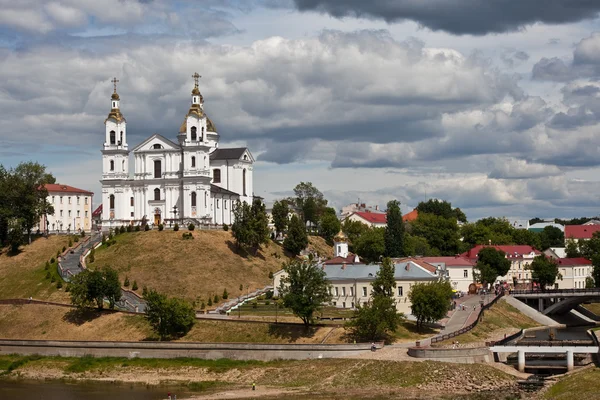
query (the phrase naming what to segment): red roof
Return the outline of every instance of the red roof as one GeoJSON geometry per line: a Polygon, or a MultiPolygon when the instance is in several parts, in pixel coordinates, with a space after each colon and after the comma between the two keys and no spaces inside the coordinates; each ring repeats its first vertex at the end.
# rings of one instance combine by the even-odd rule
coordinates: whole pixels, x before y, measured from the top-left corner
{"type": "Polygon", "coordinates": [[[93,217],[98,216],[102,214],[103,207],[101,203],[96,209],[96,210],[93,211],[92,215],[93,217]]]}
{"type": "Polygon", "coordinates": [[[362,212],[354,212],[353,214],[357,215],[370,223],[379,224],[386,224],[387,222],[387,217],[385,213],[362,212]]]}
{"type": "Polygon", "coordinates": [[[585,258],[581,257],[577,258],[561,258],[557,259],[558,264],[566,266],[573,266],[588,265],[592,265],[591,261],[585,258]]]}
{"type": "Polygon", "coordinates": [[[600,231],[600,225],[565,225],[565,238],[568,239],[572,238],[575,239],[588,239],[592,238],[593,234],[598,231],[600,231]]]}
{"type": "Polygon", "coordinates": [[[355,254],[349,253],[347,257],[335,257],[324,262],[323,264],[328,265],[348,264],[364,264],[365,263],[359,261],[358,263],[354,262],[355,258],[355,254]]]}
{"type": "Polygon", "coordinates": [[[412,262],[413,263],[417,265],[431,273],[435,273],[437,271],[437,267],[428,263],[421,258],[407,257],[403,257],[405,258],[395,258],[393,259],[394,263],[412,262]]]}
{"type": "Polygon", "coordinates": [[[420,259],[428,263],[444,263],[447,267],[458,266],[474,266],[475,264],[470,260],[462,256],[442,256],[440,257],[420,257],[420,259]]]}
{"type": "Polygon", "coordinates": [[[82,194],[93,195],[93,193],[89,191],[81,189],[76,188],[68,185],[58,184],[47,184],[45,185],[44,185],[48,192],[57,193],[75,193],[82,194]]]}
{"type": "Polygon", "coordinates": [[[419,210],[415,209],[410,212],[404,215],[403,215],[402,219],[404,222],[408,222],[416,220],[418,217],[418,211],[419,210]]]}
{"type": "Polygon", "coordinates": [[[507,258],[522,258],[523,255],[532,253],[533,251],[536,256],[542,253],[531,246],[527,245],[477,245],[460,256],[473,260],[475,260],[480,250],[486,247],[492,247],[498,250],[500,250],[506,253],[507,258]]]}

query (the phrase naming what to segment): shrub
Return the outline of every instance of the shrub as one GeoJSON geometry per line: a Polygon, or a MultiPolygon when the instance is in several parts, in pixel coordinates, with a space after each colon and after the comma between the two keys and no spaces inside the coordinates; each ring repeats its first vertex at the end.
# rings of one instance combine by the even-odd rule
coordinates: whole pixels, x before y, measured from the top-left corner
{"type": "Polygon", "coordinates": [[[124,286],[127,287],[129,287],[130,283],[130,282],[127,276],[126,277],[124,282],[124,286]]]}
{"type": "Polygon", "coordinates": [[[66,251],[66,247],[64,246],[63,245],[62,252],[64,253],[66,251]]]}
{"type": "Polygon", "coordinates": [[[215,303],[215,304],[219,302],[220,299],[218,295],[216,293],[214,296],[213,303],[215,303]]]}
{"type": "Polygon", "coordinates": [[[53,256],[50,260],[50,264],[54,264],[56,260],[53,256]]]}
{"type": "Polygon", "coordinates": [[[265,299],[272,299],[274,294],[275,293],[271,290],[270,290],[265,293],[265,299]]]}
{"type": "Polygon", "coordinates": [[[70,292],[70,284],[67,284],[65,288],[65,292],[70,292]]]}
{"type": "Polygon", "coordinates": [[[88,261],[89,263],[93,263],[95,260],[95,250],[96,249],[92,248],[88,256],[88,261]]]}
{"type": "Polygon", "coordinates": [[[252,304],[252,308],[255,309],[259,308],[258,307],[258,302],[255,300],[252,304]]]}
{"type": "Polygon", "coordinates": [[[195,225],[192,223],[191,222],[188,226],[188,230],[191,231],[193,231],[195,229],[195,225]]]}
{"type": "Polygon", "coordinates": [[[206,305],[204,301],[201,303],[200,309],[203,310],[206,308],[206,305]]]}
{"type": "Polygon", "coordinates": [[[270,305],[270,301],[268,300],[266,300],[265,303],[266,306],[270,305]]]}
{"type": "Polygon", "coordinates": [[[228,294],[227,289],[224,289],[222,296],[222,297],[224,300],[228,299],[228,294]]]}
{"type": "Polygon", "coordinates": [[[223,224],[223,229],[224,231],[228,231],[229,229],[229,228],[228,224],[223,224]]]}
{"type": "Polygon", "coordinates": [[[120,233],[122,234],[126,232],[126,228],[124,225],[120,227],[120,233]]]}
{"type": "Polygon", "coordinates": [[[44,269],[47,270],[49,270],[50,264],[48,261],[46,261],[44,269]]]}
{"type": "Polygon", "coordinates": [[[176,222],[173,228],[173,230],[177,232],[178,230],[179,232],[179,226],[176,222]]]}
{"type": "Polygon", "coordinates": [[[109,233],[107,240],[109,241],[113,239],[113,233],[112,231],[110,232],[109,233]]]}
{"type": "Polygon", "coordinates": [[[85,237],[85,231],[82,230],[80,235],[82,238],[85,237]]]}
{"type": "Polygon", "coordinates": [[[161,231],[163,231],[164,227],[164,226],[163,224],[159,224],[158,226],[158,230],[161,231]]]}
{"type": "Polygon", "coordinates": [[[207,305],[209,306],[209,307],[213,305],[212,299],[209,297],[207,305]]]}
{"type": "Polygon", "coordinates": [[[142,292],[142,296],[144,296],[144,297],[148,294],[148,290],[147,286],[143,286],[142,292]]]}
{"type": "Polygon", "coordinates": [[[273,272],[271,271],[269,271],[268,277],[269,279],[273,279],[273,272]]]}
{"type": "Polygon", "coordinates": [[[126,232],[130,233],[131,232],[133,231],[133,228],[131,224],[129,224],[128,226],[127,224],[126,232]]]}
{"type": "Polygon", "coordinates": [[[76,243],[80,242],[79,241],[79,236],[75,235],[74,234],[73,241],[76,243]]]}
{"type": "Polygon", "coordinates": [[[149,231],[150,229],[150,227],[147,223],[144,227],[144,231],[149,231]]]}
{"type": "MultiPolygon", "coordinates": [[[[68,247],[72,247],[73,246],[73,242],[71,238],[70,238],[68,243],[68,247]]],[[[64,246],[63,248],[63,252],[65,250],[64,246]]]]}
{"type": "Polygon", "coordinates": [[[59,280],[56,285],[57,290],[58,289],[61,289],[63,286],[62,282],[59,280]]]}
{"type": "Polygon", "coordinates": [[[132,287],[133,292],[134,291],[137,291],[138,289],[138,285],[136,281],[134,280],[132,287]]]}
{"type": "Polygon", "coordinates": [[[141,229],[139,225],[135,226],[135,232],[139,232],[141,229]]]}
{"type": "Polygon", "coordinates": [[[185,240],[187,240],[194,239],[193,234],[190,232],[185,232],[182,234],[182,238],[185,240]]]}
{"type": "Polygon", "coordinates": [[[53,274],[51,277],[51,283],[54,283],[56,280],[56,278],[53,274]]]}
{"type": "Polygon", "coordinates": [[[45,278],[48,279],[52,278],[51,277],[51,274],[49,270],[46,274],[45,278]]]}
{"type": "Polygon", "coordinates": [[[107,239],[106,235],[103,233],[102,236],[102,244],[106,244],[105,243],[107,239]]]}

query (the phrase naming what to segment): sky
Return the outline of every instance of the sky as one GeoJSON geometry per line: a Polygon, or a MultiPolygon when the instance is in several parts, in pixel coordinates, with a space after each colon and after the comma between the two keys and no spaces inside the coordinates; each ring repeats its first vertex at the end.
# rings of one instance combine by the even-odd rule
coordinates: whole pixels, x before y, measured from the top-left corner
{"type": "Polygon", "coordinates": [[[600,199],[600,1],[592,0],[221,0],[0,0],[0,163],[9,168],[25,160],[43,163],[59,182],[95,192],[95,204],[100,200],[101,148],[105,138],[104,121],[110,109],[111,79],[116,76],[131,149],[155,132],[174,140],[191,101],[192,73],[199,72],[205,110],[221,135],[220,147],[248,146],[255,158],[254,193],[269,202],[290,195],[296,183],[310,181],[321,190],[334,208],[358,201],[385,208],[387,201],[398,198],[405,213],[430,197],[447,200],[464,211],[470,220],[488,216],[515,218],[598,216],[600,199]]]}

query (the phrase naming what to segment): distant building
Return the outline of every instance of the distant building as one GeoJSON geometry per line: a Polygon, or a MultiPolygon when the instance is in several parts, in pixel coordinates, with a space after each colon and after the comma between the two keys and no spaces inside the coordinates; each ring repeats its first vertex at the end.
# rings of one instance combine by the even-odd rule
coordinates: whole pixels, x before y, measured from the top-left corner
{"type": "Polygon", "coordinates": [[[555,260],[557,261],[561,278],[557,279],[555,284],[555,288],[560,289],[571,289],[586,288],[586,279],[591,277],[592,270],[593,268],[590,260],[583,258],[562,258],[555,260]]]}
{"type": "Polygon", "coordinates": [[[564,231],[564,226],[560,224],[556,223],[552,223],[542,222],[540,223],[536,223],[529,226],[528,230],[534,232],[542,232],[546,227],[551,226],[561,230],[563,233],[564,231]]]}
{"type": "MultiPolygon", "coordinates": [[[[360,212],[354,212],[346,218],[352,221],[357,221],[362,223],[371,227],[387,227],[387,217],[386,213],[360,212]]],[[[410,222],[416,220],[418,217],[418,212],[415,208],[414,210],[402,216],[402,220],[405,222],[410,222]]]]}
{"type": "Polygon", "coordinates": [[[594,233],[600,231],[600,225],[565,225],[565,241],[572,240],[576,242],[580,240],[586,240],[591,239],[594,233]]]}
{"type": "Polygon", "coordinates": [[[594,219],[592,220],[591,220],[583,224],[584,225],[600,225],[600,220],[594,219]]]}
{"type": "Polygon", "coordinates": [[[347,264],[363,264],[358,256],[348,251],[348,247],[347,238],[345,234],[341,231],[333,238],[334,244],[334,256],[332,259],[324,261],[324,264],[336,264],[340,265],[347,264]]]}
{"type": "Polygon", "coordinates": [[[386,213],[380,210],[378,205],[372,206],[368,206],[364,203],[352,203],[342,207],[340,217],[342,220],[346,218],[351,214],[355,212],[365,212],[382,213],[386,213]]]}
{"type": "Polygon", "coordinates": [[[529,228],[529,220],[509,220],[510,225],[514,228],[517,229],[525,229],[525,230],[529,228]]]}
{"type": "Polygon", "coordinates": [[[475,247],[460,255],[466,258],[476,264],[479,251],[486,247],[492,247],[506,253],[506,258],[511,261],[511,266],[507,274],[507,275],[497,278],[498,281],[506,281],[510,283],[531,283],[531,272],[528,267],[536,256],[542,254],[541,252],[529,245],[476,245],[475,247]]]}
{"type": "Polygon", "coordinates": [[[556,260],[557,259],[566,258],[566,248],[564,247],[551,247],[543,251],[545,255],[551,258],[556,260]]]}
{"type": "Polygon", "coordinates": [[[93,193],[89,191],[62,184],[46,184],[45,187],[48,192],[47,200],[54,208],[54,215],[43,215],[39,224],[39,230],[54,233],[78,232],[82,230],[88,232],[92,229],[92,220],[91,213],[93,193]]]}
{"type": "Polygon", "coordinates": [[[102,217],[102,209],[103,207],[101,203],[93,212],[92,215],[92,223],[93,229],[97,229],[101,227],[102,217]]]}
{"type": "Polygon", "coordinates": [[[474,282],[474,277],[473,270],[475,266],[474,262],[462,256],[455,256],[429,257],[419,257],[418,259],[439,267],[447,272],[449,280],[454,290],[468,293],[469,285],[474,282]]]}

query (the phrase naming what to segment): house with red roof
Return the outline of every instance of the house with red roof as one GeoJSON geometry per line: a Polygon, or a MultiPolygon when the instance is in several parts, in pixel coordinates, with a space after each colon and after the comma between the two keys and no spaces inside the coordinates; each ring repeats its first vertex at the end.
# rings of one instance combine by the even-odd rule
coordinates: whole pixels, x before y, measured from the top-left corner
{"type": "Polygon", "coordinates": [[[515,284],[520,283],[531,283],[531,272],[528,267],[536,256],[542,254],[540,251],[529,245],[477,245],[461,255],[459,255],[466,258],[476,264],[478,259],[477,257],[480,250],[486,247],[492,247],[505,253],[506,258],[511,261],[511,266],[507,274],[502,277],[498,277],[497,281],[504,281],[515,284]]]}
{"type": "Polygon", "coordinates": [[[454,290],[455,290],[467,293],[470,285],[474,282],[474,277],[473,270],[475,263],[465,257],[458,255],[454,256],[428,257],[418,257],[417,259],[446,271],[449,280],[454,290]]]}
{"type": "Polygon", "coordinates": [[[582,257],[577,258],[560,258],[555,260],[558,264],[559,277],[556,281],[555,288],[560,289],[569,289],[586,288],[586,279],[591,277],[593,267],[591,261],[582,257]]]}
{"type": "Polygon", "coordinates": [[[580,240],[587,240],[592,238],[593,234],[600,231],[600,225],[566,225],[564,231],[565,241],[572,240],[576,242],[580,240]]]}
{"type": "Polygon", "coordinates": [[[92,222],[94,229],[101,227],[102,217],[103,205],[101,204],[93,211],[92,216],[92,222]]]}
{"type": "Polygon", "coordinates": [[[54,215],[43,215],[39,224],[39,230],[55,233],[71,233],[83,231],[89,232],[92,228],[92,206],[93,192],[86,190],[63,184],[47,184],[43,186],[48,192],[47,201],[54,207],[54,215]]]}
{"type": "MultiPolygon", "coordinates": [[[[387,227],[387,215],[384,213],[364,211],[357,211],[350,214],[346,219],[353,221],[357,221],[369,226],[370,227],[387,227]]],[[[418,211],[415,209],[401,217],[404,222],[410,222],[416,220],[418,216],[418,211]]]]}

